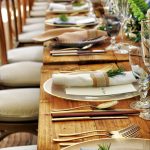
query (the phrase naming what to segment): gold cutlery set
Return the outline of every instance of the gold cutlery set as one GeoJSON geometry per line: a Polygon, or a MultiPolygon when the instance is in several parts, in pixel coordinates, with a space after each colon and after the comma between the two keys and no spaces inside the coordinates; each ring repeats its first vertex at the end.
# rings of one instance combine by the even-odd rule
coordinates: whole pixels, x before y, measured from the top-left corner
{"type": "Polygon", "coordinates": [[[117,104],[119,102],[115,101],[110,101],[112,102],[108,102],[102,103],[96,106],[92,105],[85,105],[72,108],[64,109],[56,109],[51,112],[52,120],[53,121],[59,121],[80,120],[86,120],[103,119],[127,119],[128,117],[128,115],[134,115],[139,113],[139,111],[138,110],[128,109],[107,109],[117,104]],[[82,108],[88,108],[86,109],[80,109],[82,108]]]}
{"type": "Polygon", "coordinates": [[[58,136],[60,137],[58,138],[53,139],[54,142],[56,142],[60,143],[60,146],[67,146],[73,144],[78,143],[78,140],[87,138],[100,136],[103,137],[120,138],[130,138],[137,137],[139,136],[139,132],[140,128],[138,125],[134,124],[131,125],[126,127],[119,130],[112,131],[106,130],[94,130],[81,132],[71,133],[60,133],[58,136]]]}

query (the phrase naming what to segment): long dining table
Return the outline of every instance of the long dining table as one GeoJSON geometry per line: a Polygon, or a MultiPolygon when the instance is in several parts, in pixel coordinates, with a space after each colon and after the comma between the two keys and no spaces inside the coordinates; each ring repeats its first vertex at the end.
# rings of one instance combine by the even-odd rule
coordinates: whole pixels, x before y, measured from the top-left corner
{"type": "MultiPolygon", "coordinates": [[[[73,133],[86,131],[93,130],[117,130],[125,127],[131,124],[136,124],[140,127],[140,131],[139,138],[150,139],[150,121],[145,120],[140,118],[138,114],[134,115],[130,115],[125,118],[110,118],[90,120],[89,119],[81,120],[56,121],[54,121],[50,113],[55,109],[63,109],[76,107],[84,105],[97,105],[104,102],[103,100],[96,100],[92,99],[88,100],[78,100],[68,99],[61,97],[52,95],[45,92],[44,88],[44,84],[47,80],[51,78],[53,73],[65,72],[84,71],[91,71],[103,69],[108,68],[115,68],[122,67],[127,71],[131,70],[128,58],[128,54],[117,54],[112,51],[107,51],[101,54],[88,55],[76,56],[51,56],[49,52],[52,49],[48,46],[50,42],[45,42],[44,45],[45,46],[43,56],[43,65],[41,71],[40,94],[39,111],[38,134],[38,150],[60,150],[62,147],[62,145],[65,146],[69,144],[74,143],[85,141],[92,139],[107,138],[107,136],[95,136],[65,143],[54,142],[53,139],[60,138],[59,135],[61,133],[73,133]]],[[[132,97],[120,99],[118,104],[112,107],[112,109],[130,109],[130,103],[134,101],[139,99],[139,96],[130,96],[132,97]]],[[[109,39],[105,42],[100,44],[95,45],[92,49],[104,49],[109,43],[109,39]]],[[[54,14],[48,13],[47,14],[46,18],[52,18],[58,14],[54,14]]],[[[46,30],[50,29],[54,29],[54,26],[46,26],[46,30]]],[[[87,109],[92,110],[92,108],[90,107],[87,109]]]]}

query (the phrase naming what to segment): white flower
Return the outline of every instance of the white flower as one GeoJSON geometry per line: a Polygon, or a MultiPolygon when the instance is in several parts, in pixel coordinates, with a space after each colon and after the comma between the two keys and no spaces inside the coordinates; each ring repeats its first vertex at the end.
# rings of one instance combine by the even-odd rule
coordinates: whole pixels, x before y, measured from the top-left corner
{"type": "Polygon", "coordinates": [[[148,8],[147,13],[146,15],[148,19],[150,19],[150,9],[149,10],[148,8]]]}
{"type": "Polygon", "coordinates": [[[136,38],[137,37],[136,34],[132,33],[128,33],[129,38],[136,38]]]}

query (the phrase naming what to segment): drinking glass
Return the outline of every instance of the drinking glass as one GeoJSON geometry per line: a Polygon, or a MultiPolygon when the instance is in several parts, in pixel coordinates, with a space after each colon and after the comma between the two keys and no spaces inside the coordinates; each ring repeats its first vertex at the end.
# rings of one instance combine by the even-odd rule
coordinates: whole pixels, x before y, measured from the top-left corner
{"type": "Polygon", "coordinates": [[[130,4],[129,4],[128,0],[113,0],[114,4],[117,5],[120,13],[119,18],[120,16],[121,24],[121,41],[118,45],[119,48],[118,49],[117,53],[124,54],[128,53],[128,51],[126,49],[126,43],[124,43],[124,26],[126,22],[128,19],[129,18],[131,17],[129,9],[130,8],[130,4]]]}
{"type": "Polygon", "coordinates": [[[120,21],[116,15],[107,15],[109,16],[105,16],[106,26],[106,30],[108,34],[109,37],[110,35],[111,39],[111,44],[106,48],[107,50],[111,49],[114,50],[118,50],[118,48],[116,44],[116,37],[119,33],[120,29],[120,21]]]}
{"type": "Polygon", "coordinates": [[[145,112],[147,112],[147,108],[148,109],[150,108],[150,104],[148,100],[147,96],[149,85],[148,72],[147,68],[144,64],[142,57],[142,49],[140,48],[129,48],[129,60],[132,70],[133,74],[137,80],[138,85],[138,89],[139,95],[140,97],[138,101],[135,101],[130,104],[130,106],[131,108],[141,110],[140,117],[145,119],[144,116],[145,112]]]}
{"type": "MultiPolygon", "coordinates": [[[[148,71],[150,72],[150,20],[142,20],[141,23],[141,32],[142,48],[143,52],[142,54],[144,63],[148,71]]],[[[142,119],[143,118],[147,120],[150,120],[150,108],[146,110],[145,110],[142,115],[142,119]]],[[[150,74],[148,77],[149,81],[150,79],[150,74]]],[[[150,106],[150,100],[148,100],[149,104],[150,106]]]]}
{"type": "Polygon", "coordinates": [[[109,50],[113,50],[117,51],[118,49],[117,45],[116,44],[116,37],[119,33],[121,24],[120,26],[120,23],[119,10],[116,4],[115,6],[112,0],[111,0],[109,4],[109,9],[107,13],[104,17],[106,26],[106,30],[108,34],[109,37],[110,35],[111,39],[111,44],[105,49],[109,50]]]}

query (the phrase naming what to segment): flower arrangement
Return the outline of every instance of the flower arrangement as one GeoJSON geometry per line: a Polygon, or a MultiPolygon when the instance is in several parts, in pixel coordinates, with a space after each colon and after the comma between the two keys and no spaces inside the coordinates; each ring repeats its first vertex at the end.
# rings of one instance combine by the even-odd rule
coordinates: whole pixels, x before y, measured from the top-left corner
{"type": "Polygon", "coordinates": [[[144,1],[146,0],[128,0],[128,2],[130,5],[130,11],[129,9],[131,16],[125,23],[124,29],[125,31],[125,35],[130,39],[136,42],[140,41],[141,39],[140,33],[141,27],[140,23],[142,19],[146,18],[146,14],[149,8],[150,8],[148,4],[144,1]]]}

